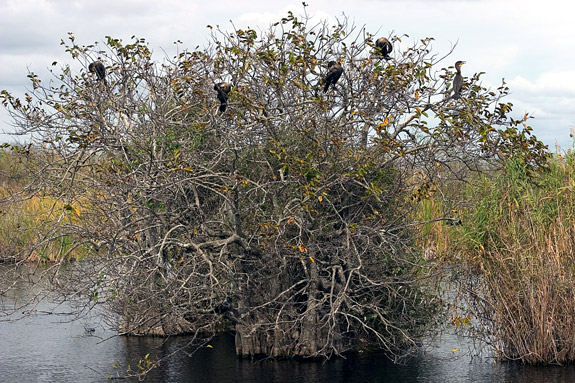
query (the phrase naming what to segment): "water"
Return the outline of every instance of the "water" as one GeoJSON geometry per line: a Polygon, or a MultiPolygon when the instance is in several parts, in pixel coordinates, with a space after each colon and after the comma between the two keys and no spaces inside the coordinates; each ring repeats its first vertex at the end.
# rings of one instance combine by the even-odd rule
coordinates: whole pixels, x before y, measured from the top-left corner
{"type": "MultiPolygon", "coordinates": [[[[234,355],[233,335],[227,334],[212,340],[209,345],[190,356],[191,349],[186,347],[190,339],[186,337],[158,338],[136,337],[118,337],[103,324],[95,313],[76,321],[70,306],[58,305],[45,300],[34,307],[31,313],[22,314],[22,309],[10,316],[0,316],[0,382],[108,382],[110,377],[123,376],[129,365],[133,371],[138,371],[137,365],[148,353],[150,361],[176,353],[162,362],[146,376],[146,382],[316,382],[442,382],[575,382],[575,367],[532,367],[515,364],[494,364],[492,359],[480,357],[471,358],[465,351],[470,347],[465,339],[452,336],[446,337],[428,352],[401,365],[394,364],[380,354],[363,354],[323,362],[276,361],[270,360],[252,361],[239,359],[234,355]]],[[[19,284],[8,297],[0,298],[0,304],[4,309],[14,307],[14,302],[29,296],[31,292],[27,284],[19,284]]],[[[126,381],[138,381],[135,377],[126,381]]]]}

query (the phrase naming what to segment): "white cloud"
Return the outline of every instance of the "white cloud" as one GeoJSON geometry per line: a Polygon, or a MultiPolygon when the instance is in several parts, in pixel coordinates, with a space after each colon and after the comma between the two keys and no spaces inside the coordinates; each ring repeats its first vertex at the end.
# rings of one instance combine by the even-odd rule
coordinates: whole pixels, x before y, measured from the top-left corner
{"type": "Polygon", "coordinates": [[[541,74],[538,78],[533,81],[525,78],[521,76],[517,76],[513,79],[509,81],[509,85],[514,89],[519,91],[542,95],[549,97],[575,97],[575,70],[570,71],[546,72],[541,74]]]}
{"type": "Polygon", "coordinates": [[[512,92],[510,100],[514,105],[514,111],[519,114],[527,112],[536,118],[529,123],[534,127],[535,134],[553,149],[557,141],[562,148],[570,148],[573,140],[569,137],[570,127],[575,126],[575,71],[564,71],[560,72],[547,72],[540,74],[536,79],[531,80],[521,76],[517,76],[507,82],[512,92]]]}

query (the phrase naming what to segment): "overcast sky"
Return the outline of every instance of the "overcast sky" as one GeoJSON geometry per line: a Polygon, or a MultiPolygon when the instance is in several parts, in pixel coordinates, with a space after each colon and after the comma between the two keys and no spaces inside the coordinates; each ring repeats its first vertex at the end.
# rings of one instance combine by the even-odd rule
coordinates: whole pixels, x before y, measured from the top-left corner
{"type": "MultiPolygon", "coordinates": [[[[434,36],[434,52],[447,53],[453,44],[457,45],[451,61],[465,60],[464,75],[469,76],[476,72],[485,72],[484,85],[499,86],[503,77],[513,93],[508,100],[514,103],[514,115],[518,118],[527,112],[536,118],[530,121],[537,135],[553,150],[557,141],[563,150],[573,147],[569,129],[575,125],[575,32],[573,17],[575,5],[570,1],[492,0],[456,1],[433,0],[421,1],[354,0],[306,0],[308,13],[320,19],[334,19],[345,13],[357,26],[365,26],[367,31],[386,36],[392,33],[399,35],[408,34],[411,41],[434,36]]],[[[173,54],[174,41],[181,40],[187,48],[206,45],[209,34],[207,24],[229,27],[231,19],[236,27],[267,28],[270,23],[284,17],[289,10],[301,15],[303,8],[301,1],[285,2],[269,0],[199,1],[167,0],[0,0],[0,87],[20,96],[26,91],[28,70],[38,73],[44,79],[52,61],[66,62],[69,58],[60,45],[61,39],[66,39],[69,32],[73,32],[79,45],[103,42],[107,35],[129,41],[132,35],[146,38],[159,61],[163,58],[163,50],[173,54]]],[[[0,131],[10,130],[8,115],[2,110],[0,114],[0,131]]]]}

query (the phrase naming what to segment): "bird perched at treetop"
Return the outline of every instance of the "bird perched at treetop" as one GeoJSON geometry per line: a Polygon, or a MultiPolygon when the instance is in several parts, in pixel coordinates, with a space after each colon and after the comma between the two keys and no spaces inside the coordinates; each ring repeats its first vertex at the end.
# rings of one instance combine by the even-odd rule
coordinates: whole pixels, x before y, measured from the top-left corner
{"type": "Polygon", "coordinates": [[[98,60],[90,64],[89,63],[88,69],[90,73],[95,73],[98,79],[98,81],[102,81],[105,85],[106,83],[106,72],[105,67],[102,62],[98,60]]]}
{"type": "Polygon", "coordinates": [[[457,61],[455,64],[455,68],[457,72],[454,78],[453,83],[453,98],[456,99],[460,98],[460,93],[462,89],[463,83],[463,77],[461,73],[461,66],[466,63],[464,62],[466,61],[457,61]]]}
{"type": "Polygon", "coordinates": [[[232,87],[230,83],[225,82],[221,82],[214,85],[214,90],[218,91],[217,92],[217,97],[221,104],[219,108],[220,113],[226,112],[225,111],[227,107],[227,101],[232,87]]]}
{"type": "Polygon", "coordinates": [[[376,50],[377,48],[379,54],[386,60],[390,60],[391,58],[388,54],[392,52],[393,48],[392,44],[390,43],[388,39],[384,37],[381,37],[376,40],[376,50]]]}
{"type": "Polygon", "coordinates": [[[328,64],[328,70],[327,74],[325,78],[325,85],[323,91],[325,94],[328,90],[330,85],[335,85],[341,76],[343,72],[343,68],[341,64],[337,62],[331,60],[328,64]]]}

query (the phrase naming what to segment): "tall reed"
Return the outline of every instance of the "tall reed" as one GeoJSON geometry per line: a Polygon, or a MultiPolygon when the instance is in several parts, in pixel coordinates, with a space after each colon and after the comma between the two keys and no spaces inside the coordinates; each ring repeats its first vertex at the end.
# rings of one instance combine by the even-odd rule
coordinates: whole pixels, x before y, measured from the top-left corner
{"type": "Polygon", "coordinates": [[[484,177],[466,189],[466,199],[471,203],[464,215],[464,224],[457,228],[451,242],[454,256],[450,262],[457,272],[456,285],[472,323],[483,339],[494,347],[497,357],[503,360],[519,360],[529,363],[563,363],[575,361],[575,326],[572,321],[575,316],[575,156],[571,153],[564,157],[558,156],[550,164],[549,170],[534,177],[528,176],[525,166],[518,160],[510,161],[503,172],[494,178],[484,177]]]}

